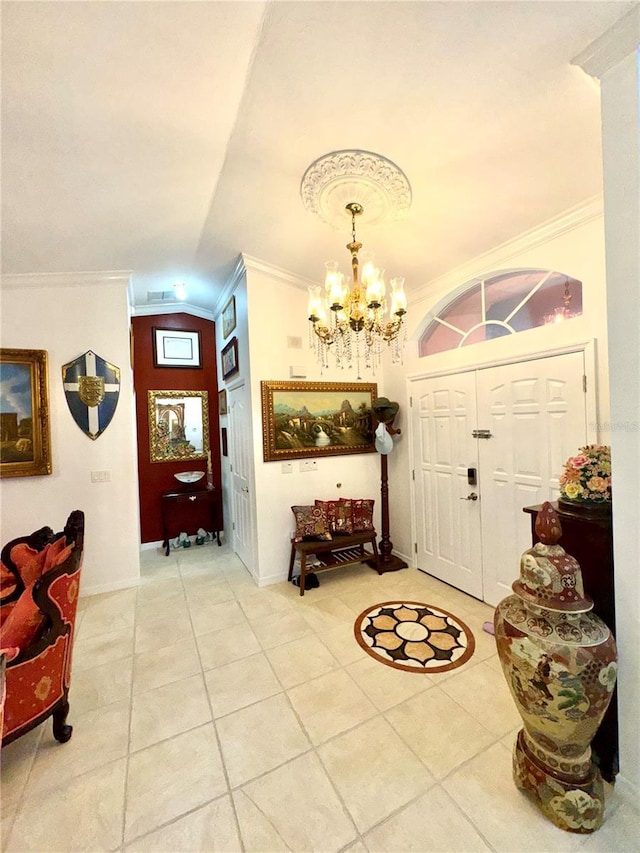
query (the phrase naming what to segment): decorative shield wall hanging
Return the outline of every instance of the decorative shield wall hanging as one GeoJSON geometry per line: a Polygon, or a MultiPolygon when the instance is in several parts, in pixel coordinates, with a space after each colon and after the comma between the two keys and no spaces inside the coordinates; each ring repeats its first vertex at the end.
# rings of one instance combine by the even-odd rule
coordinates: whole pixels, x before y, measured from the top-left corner
{"type": "Polygon", "coordinates": [[[73,418],[82,431],[94,440],[102,434],[112,420],[118,401],[120,388],[120,368],[106,361],[91,351],[87,352],[62,367],[63,385],[67,402],[73,418]]]}

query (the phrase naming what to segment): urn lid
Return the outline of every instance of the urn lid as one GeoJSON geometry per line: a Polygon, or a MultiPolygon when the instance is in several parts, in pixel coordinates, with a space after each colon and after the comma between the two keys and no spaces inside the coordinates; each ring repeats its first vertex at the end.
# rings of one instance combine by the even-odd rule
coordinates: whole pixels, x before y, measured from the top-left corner
{"type": "Polygon", "coordinates": [[[540,541],[532,548],[523,553],[520,562],[520,577],[512,585],[513,590],[521,599],[538,606],[552,611],[579,612],[587,612],[593,608],[593,602],[584,592],[582,573],[578,562],[558,544],[562,531],[560,521],[553,507],[549,502],[545,502],[536,517],[535,530],[540,541]]]}

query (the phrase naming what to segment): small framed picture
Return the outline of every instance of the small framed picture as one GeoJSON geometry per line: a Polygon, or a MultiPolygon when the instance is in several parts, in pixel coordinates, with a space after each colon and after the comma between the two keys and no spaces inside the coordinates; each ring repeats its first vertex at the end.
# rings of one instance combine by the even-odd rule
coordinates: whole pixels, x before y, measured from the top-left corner
{"type": "Polygon", "coordinates": [[[221,354],[222,374],[223,378],[226,379],[239,371],[238,356],[238,347],[237,338],[233,337],[229,342],[222,350],[221,354]]]}
{"type": "Polygon", "coordinates": [[[153,327],[154,365],[160,367],[198,368],[202,367],[201,360],[200,330],[184,330],[164,329],[153,327]]]}
{"type": "Polygon", "coordinates": [[[226,339],[231,332],[236,328],[236,315],[235,296],[232,296],[222,312],[222,329],[223,339],[226,339]]]}
{"type": "Polygon", "coordinates": [[[224,415],[228,414],[227,399],[227,394],[226,390],[221,390],[219,393],[219,415],[224,415]]]}

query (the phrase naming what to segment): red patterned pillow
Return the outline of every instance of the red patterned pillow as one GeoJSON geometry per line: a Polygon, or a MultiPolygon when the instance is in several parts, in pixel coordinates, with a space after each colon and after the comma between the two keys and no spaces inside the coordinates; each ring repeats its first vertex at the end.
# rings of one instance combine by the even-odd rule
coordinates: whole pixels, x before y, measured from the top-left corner
{"type": "Polygon", "coordinates": [[[323,508],[318,506],[291,506],[296,520],[296,532],[294,538],[296,542],[307,541],[329,541],[332,537],[327,525],[327,519],[323,508]]]}
{"type": "Polygon", "coordinates": [[[371,499],[351,499],[352,510],[353,528],[354,532],[369,532],[374,531],[373,518],[373,510],[375,501],[371,499]]]}
{"type": "Polygon", "coordinates": [[[25,587],[39,579],[42,573],[47,552],[48,546],[40,552],[32,548],[25,543],[19,543],[11,549],[10,556],[17,569],[21,579],[25,587]]]}
{"type": "Polygon", "coordinates": [[[3,599],[11,593],[16,588],[16,579],[13,573],[0,561],[0,599],[3,599]]]}
{"type": "Polygon", "coordinates": [[[31,583],[24,591],[0,627],[0,647],[4,649],[16,647],[22,650],[26,649],[36,638],[45,621],[45,615],[40,611],[33,598],[34,583],[31,583]]]}
{"type": "Polygon", "coordinates": [[[62,564],[68,557],[75,547],[75,543],[72,542],[70,545],[66,545],[66,537],[63,535],[54,542],[46,546],[44,550],[45,556],[42,574],[44,574],[50,570],[62,564]]]}
{"type": "Polygon", "coordinates": [[[329,529],[332,534],[341,535],[348,535],[354,532],[352,516],[352,505],[350,500],[340,500],[323,502],[318,500],[315,501],[316,506],[322,506],[326,514],[329,529]]]}

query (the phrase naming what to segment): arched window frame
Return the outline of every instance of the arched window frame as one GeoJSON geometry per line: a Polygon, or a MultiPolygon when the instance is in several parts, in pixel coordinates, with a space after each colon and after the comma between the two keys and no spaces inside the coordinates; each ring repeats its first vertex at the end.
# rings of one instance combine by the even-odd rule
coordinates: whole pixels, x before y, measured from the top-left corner
{"type": "MultiPolygon", "coordinates": [[[[425,357],[432,353],[423,353],[423,342],[434,329],[434,324],[448,328],[461,337],[456,345],[438,351],[442,352],[463,347],[470,336],[480,328],[494,326],[504,328],[508,334],[516,334],[526,329],[517,329],[510,322],[544,285],[554,276],[562,276],[572,284],[580,306],[578,313],[582,314],[582,283],[573,277],[555,270],[522,267],[495,271],[469,280],[450,291],[424,317],[418,337],[419,357],[425,357]],[[504,319],[487,318],[486,288],[498,280],[503,281],[511,276],[515,277],[539,274],[539,279],[523,296],[516,306],[512,308],[504,319]],[[447,313],[459,305],[460,299],[465,294],[480,286],[481,320],[465,331],[447,320],[447,313]]],[[[529,326],[526,330],[539,327],[537,324],[529,326]]]]}

